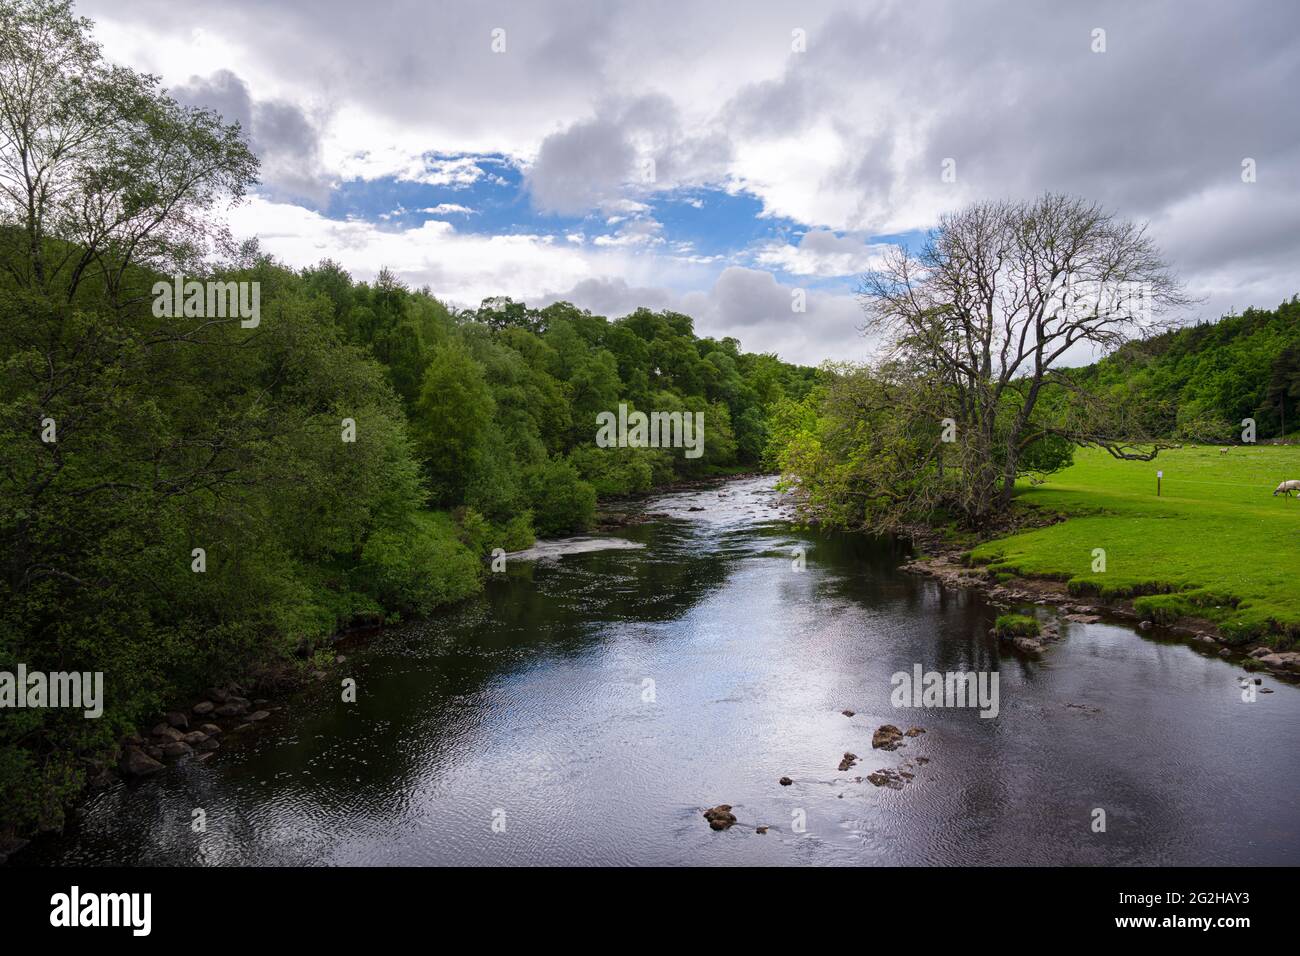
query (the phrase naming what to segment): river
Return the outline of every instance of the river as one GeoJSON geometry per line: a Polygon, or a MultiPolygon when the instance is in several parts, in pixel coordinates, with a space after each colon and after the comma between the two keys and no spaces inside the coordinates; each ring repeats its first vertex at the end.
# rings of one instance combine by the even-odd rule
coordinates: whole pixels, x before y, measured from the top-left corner
{"type": "Polygon", "coordinates": [[[1035,661],[1016,656],[987,634],[996,612],[981,596],[901,573],[904,547],[889,541],[797,530],[782,517],[768,479],[746,479],[667,495],[637,506],[659,517],[616,533],[635,548],[559,547],[534,559],[512,559],[480,598],[423,622],[390,628],[348,654],[340,674],[299,694],[249,737],[203,763],[185,762],[136,785],[117,784],[84,800],[64,834],[37,839],[12,862],[212,865],[347,864],[797,864],[830,865],[923,864],[1300,864],[1300,758],[1292,735],[1300,724],[1300,689],[1264,676],[1269,693],[1243,702],[1238,668],[1182,643],[1162,641],[1113,624],[1063,624],[1064,639],[1035,661]],[[974,708],[894,709],[890,676],[917,664],[927,671],[998,671],[999,714],[986,719],[974,708]],[[884,722],[927,730],[893,753],[871,748],[872,731],[884,722]],[[914,775],[900,790],[873,786],[864,776],[880,768],[905,768],[914,775]],[[713,832],[700,811],[730,803],[739,823],[713,832]],[[343,703],[336,679],[355,678],[357,702],[343,703]],[[836,770],[846,750],[862,758],[850,771],[836,770]],[[191,828],[195,808],[207,815],[205,833],[191,828]]]}

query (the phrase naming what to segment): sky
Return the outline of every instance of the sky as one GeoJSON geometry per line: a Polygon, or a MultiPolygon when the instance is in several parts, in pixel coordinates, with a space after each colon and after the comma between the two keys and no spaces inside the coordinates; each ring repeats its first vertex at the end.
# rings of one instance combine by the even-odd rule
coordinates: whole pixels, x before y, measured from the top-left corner
{"type": "Polygon", "coordinates": [[[1196,301],[1175,318],[1195,322],[1252,306],[1270,309],[1300,290],[1300,5],[1291,1],[1074,3],[920,0],[905,2],[510,2],[80,0],[109,59],[157,75],[174,97],[239,122],[262,161],[262,182],[228,217],[237,236],[258,236],[263,249],[294,268],[332,258],[362,280],[384,268],[462,308],[500,294],[538,306],[562,299],[614,318],[642,306],[690,313],[700,335],[736,336],[745,348],[808,364],[871,358],[855,288],[890,244],[916,245],[942,214],[979,199],[1028,198],[1049,190],[1080,195],[1148,228],[1196,301]]]}

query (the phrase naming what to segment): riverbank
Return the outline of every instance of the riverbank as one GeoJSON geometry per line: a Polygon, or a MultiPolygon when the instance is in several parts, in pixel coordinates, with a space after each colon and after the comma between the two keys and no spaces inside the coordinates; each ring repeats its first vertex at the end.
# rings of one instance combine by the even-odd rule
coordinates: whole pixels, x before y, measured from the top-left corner
{"type": "Polygon", "coordinates": [[[1099,450],[1081,449],[1073,466],[1017,494],[1017,511],[1032,525],[980,543],[950,543],[931,533],[920,547],[929,554],[906,567],[956,587],[978,588],[1001,605],[1051,605],[1072,614],[1104,616],[1216,648],[1221,656],[1290,677],[1300,670],[1300,653],[1292,649],[1300,633],[1300,602],[1294,597],[1300,576],[1300,502],[1270,495],[1277,475],[1300,471],[1300,450],[1279,446],[1230,448],[1191,447],[1162,452],[1157,462],[1117,461],[1099,450]],[[1158,497],[1155,471],[1162,472],[1158,497]]]}

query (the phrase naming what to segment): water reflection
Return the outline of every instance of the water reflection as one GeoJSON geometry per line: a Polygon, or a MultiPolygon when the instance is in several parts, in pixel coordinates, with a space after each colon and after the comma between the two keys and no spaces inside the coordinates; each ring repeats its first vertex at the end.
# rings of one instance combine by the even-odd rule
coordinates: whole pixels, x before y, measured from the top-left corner
{"type": "Polygon", "coordinates": [[[66,835],[36,842],[14,862],[277,863],[869,864],[874,863],[1295,863],[1300,767],[1286,741],[1300,715],[1300,691],[1265,679],[1276,692],[1242,704],[1231,666],[1180,645],[1156,642],[1109,625],[1068,625],[1067,639],[1038,662],[1002,655],[987,631],[995,613],[978,597],[896,572],[904,553],[896,542],[796,531],[778,517],[765,481],[666,496],[642,507],[663,517],[618,533],[641,548],[591,551],[539,562],[512,562],[479,599],[422,623],[394,629],[348,656],[360,699],[346,706],[327,688],[313,688],[247,746],[93,798],[66,835]],[[890,676],[917,663],[927,670],[1000,671],[1001,713],[983,720],[975,710],[893,710],[890,676]],[[928,731],[894,754],[871,750],[871,731],[884,722],[922,725],[928,731]],[[901,790],[874,787],[860,777],[908,763],[917,776],[901,790]],[[724,834],[710,831],[699,809],[730,802],[742,822],[724,834]],[[208,833],[196,836],[188,827],[195,806],[208,811],[208,833]],[[1091,832],[1092,809],[1106,808],[1108,832],[1091,832]],[[836,769],[845,750],[863,759],[848,773],[836,769]],[[795,548],[804,549],[806,570],[794,571],[795,548]]]}

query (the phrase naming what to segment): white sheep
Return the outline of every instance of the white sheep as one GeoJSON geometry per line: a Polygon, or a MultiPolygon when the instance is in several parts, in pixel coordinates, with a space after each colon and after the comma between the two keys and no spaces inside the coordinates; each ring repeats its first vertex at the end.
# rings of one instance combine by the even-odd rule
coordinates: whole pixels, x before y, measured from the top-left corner
{"type": "Polygon", "coordinates": [[[1221,447],[1218,452],[1222,455],[1229,453],[1229,447],[1221,447]]]}
{"type": "Polygon", "coordinates": [[[1273,496],[1280,494],[1290,497],[1290,492],[1295,492],[1300,493],[1300,480],[1287,480],[1279,484],[1273,493],[1273,496]]]}

